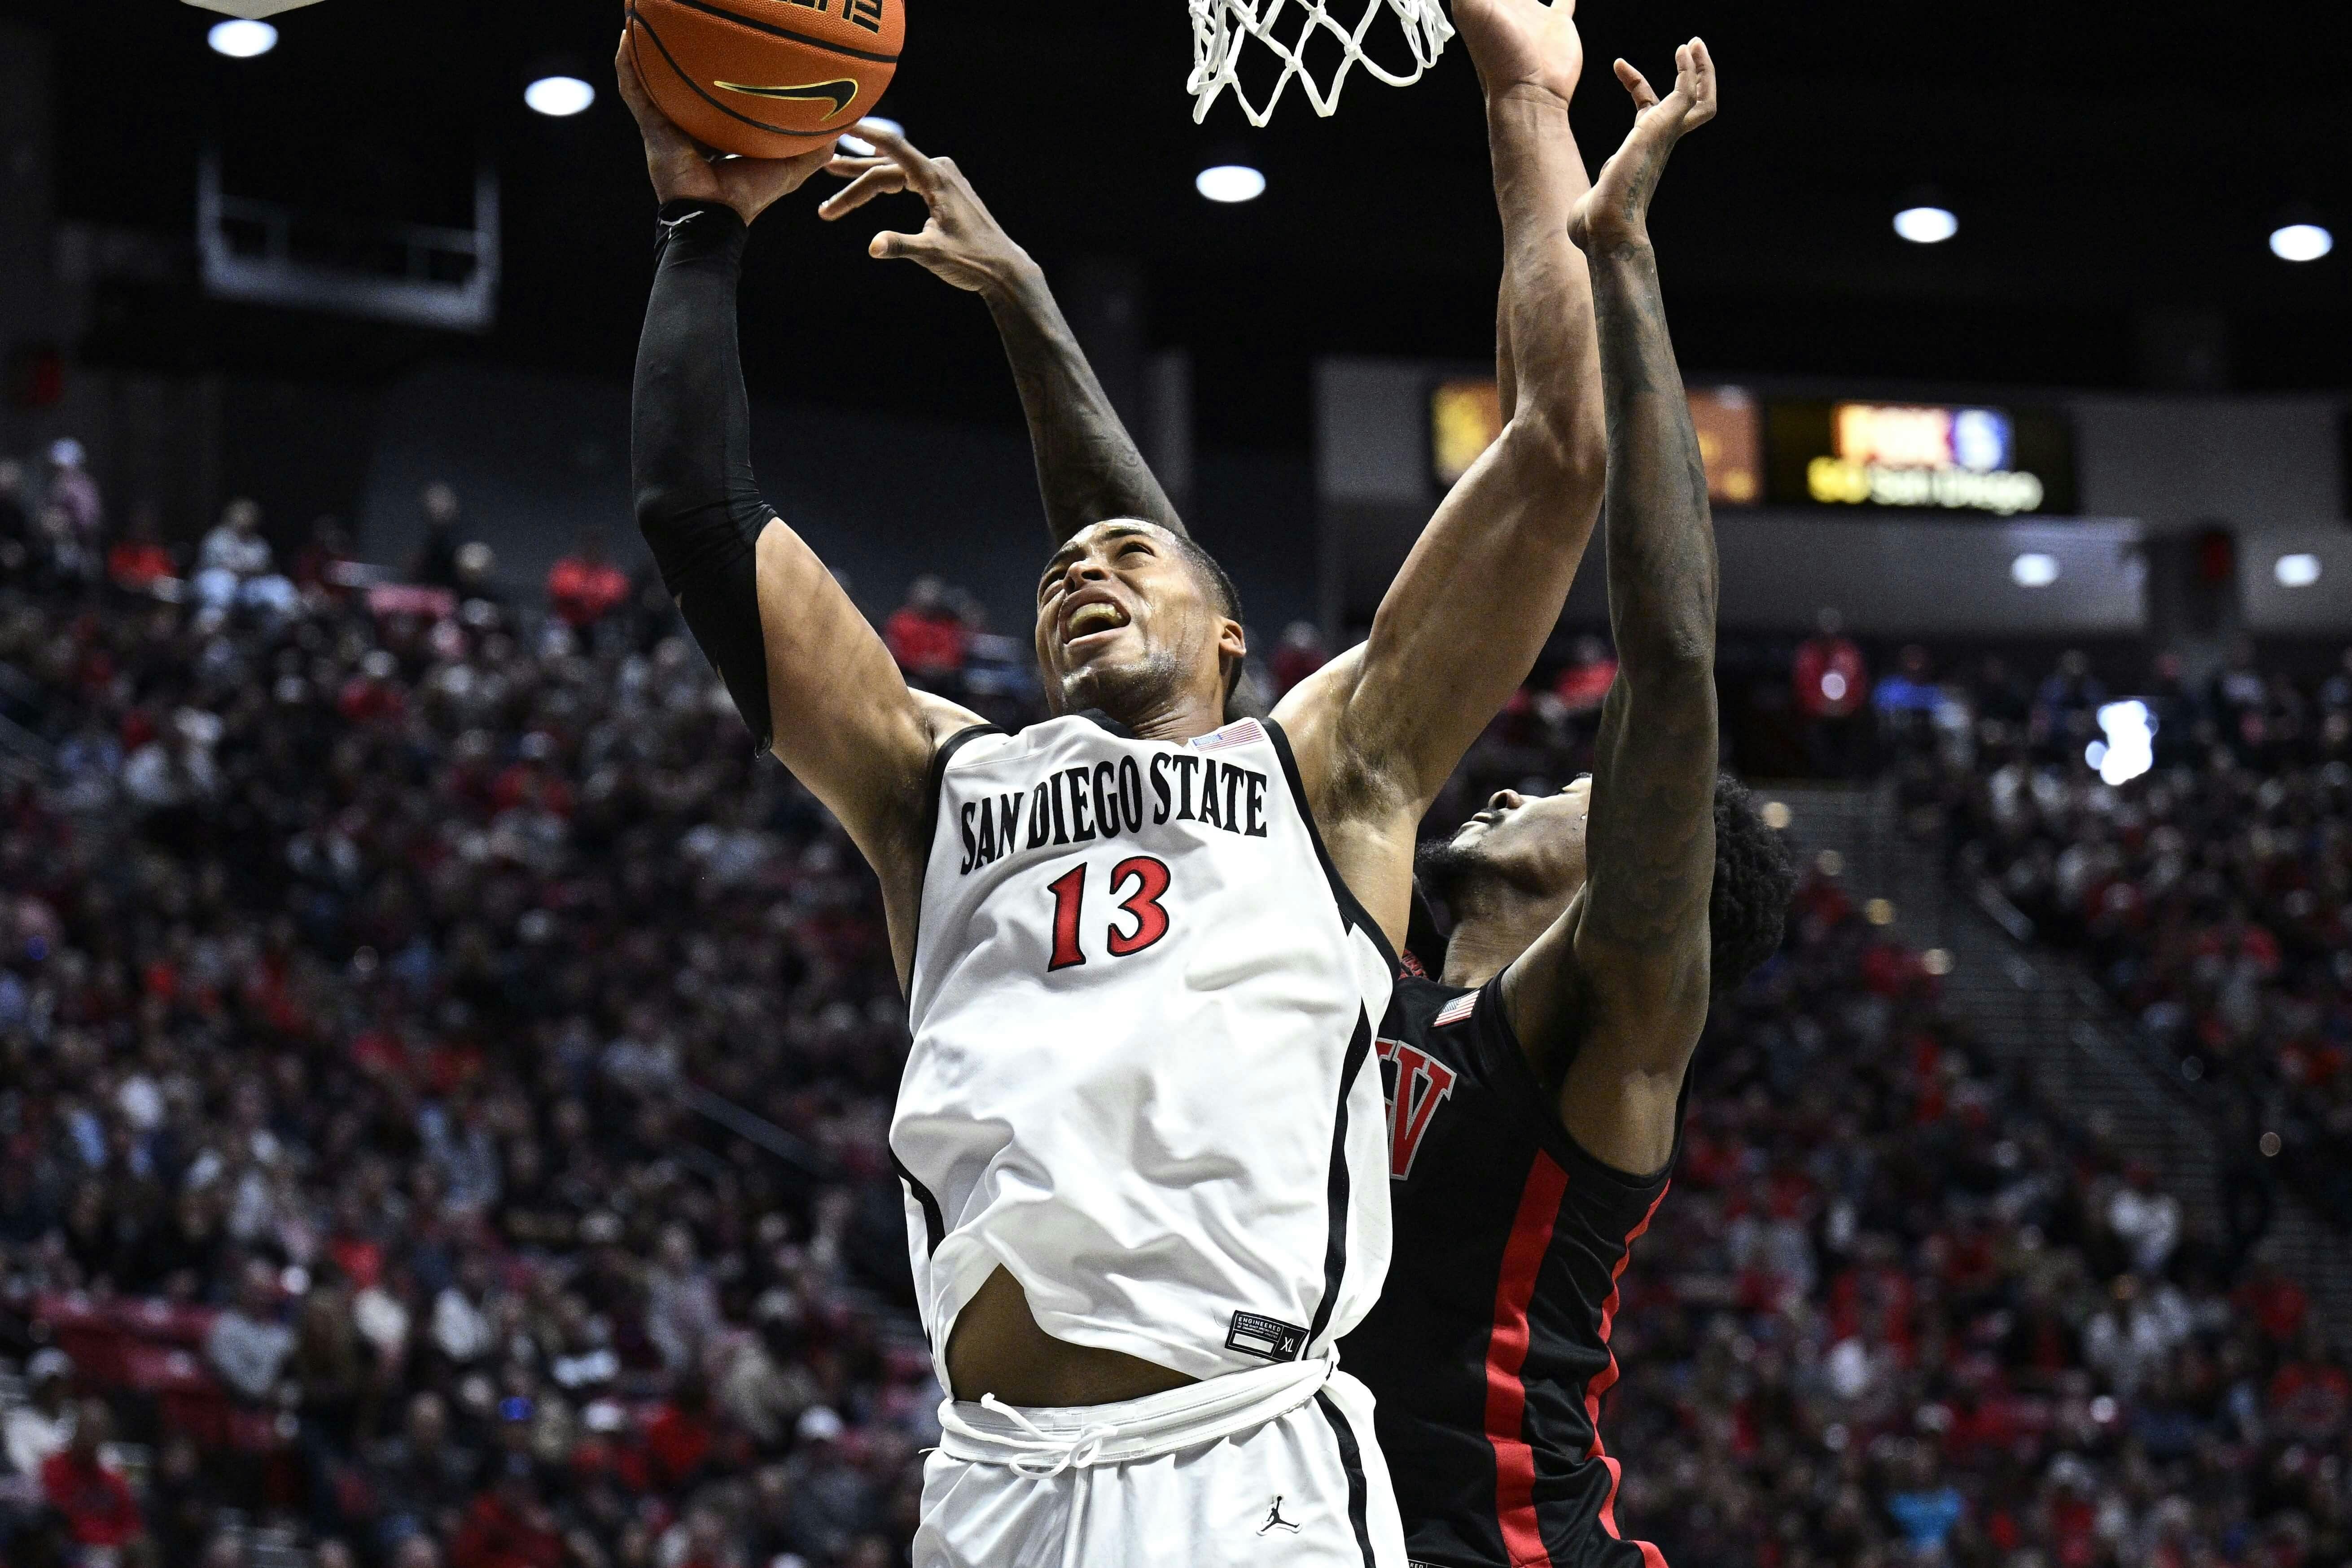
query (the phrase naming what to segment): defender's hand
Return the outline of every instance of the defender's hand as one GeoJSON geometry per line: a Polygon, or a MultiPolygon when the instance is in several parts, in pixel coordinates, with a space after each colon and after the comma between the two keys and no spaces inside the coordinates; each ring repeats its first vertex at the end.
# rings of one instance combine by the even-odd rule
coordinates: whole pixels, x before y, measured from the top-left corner
{"type": "Polygon", "coordinates": [[[820,205],[819,216],[828,221],[839,219],[881,195],[911,191],[927,203],[928,221],[919,233],[879,232],[868,248],[875,258],[911,258],[956,288],[985,293],[1006,286],[1032,263],[1026,253],[1009,237],[951,158],[929,158],[899,135],[865,121],[852,133],[873,143],[877,154],[869,157],[837,156],[826,171],[852,182],[820,205]]]}
{"type": "Polygon", "coordinates": [[[1641,73],[1622,58],[1614,62],[1614,72],[1635,101],[1636,121],[1623,144],[1604,166],[1591,191],[1580,201],[1570,218],[1570,237],[1583,251],[1646,240],[1646,215],[1668,157],[1679,138],[1716,117],[1718,104],[1716,71],[1704,41],[1696,37],[1676,50],[1677,75],[1674,91],[1661,100],[1641,73]]]}
{"type": "Polygon", "coordinates": [[[1517,88],[1531,88],[1556,99],[1564,108],[1572,99],[1580,80],[1584,59],[1583,47],[1575,22],[1574,0],[1454,0],[1453,16],[1490,101],[1517,88]]]}
{"type": "Polygon", "coordinates": [[[615,69],[620,94],[638,123],[645,143],[648,171],[658,199],[664,203],[683,199],[718,201],[734,208],[748,226],[776,200],[798,188],[835,155],[831,145],[790,159],[766,160],[720,156],[688,137],[656,106],[636,68],[628,35],[625,29],[616,56],[615,69]]]}

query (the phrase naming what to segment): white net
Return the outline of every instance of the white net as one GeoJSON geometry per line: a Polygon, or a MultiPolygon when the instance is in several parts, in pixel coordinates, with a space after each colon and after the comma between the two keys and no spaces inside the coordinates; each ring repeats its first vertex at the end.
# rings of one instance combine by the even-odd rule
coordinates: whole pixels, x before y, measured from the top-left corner
{"type": "Polygon", "coordinates": [[[1252,125],[1264,127],[1291,81],[1297,80],[1320,116],[1331,116],[1349,71],[1359,65],[1380,80],[1397,86],[1411,85],[1435,64],[1454,31],[1437,0],[1363,0],[1363,13],[1352,26],[1331,14],[1334,5],[1345,7],[1349,0],[1189,0],[1194,33],[1194,63],[1188,87],[1195,98],[1195,121],[1203,121],[1219,96],[1230,89],[1252,125]],[[1384,13],[1401,22],[1412,62],[1408,71],[1391,70],[1365,52],[1364,41],[1384,13]],[[1240,66],[1253,38],[1275,55],[1280,73],[1261,103],[1253,103],[1239,78],[1240,66]],[[1306,60],[1309,48],[1319,44],[1326,50],[1336,43],[1341,55],[1327,83],[1318,83],[1306,60]]]}

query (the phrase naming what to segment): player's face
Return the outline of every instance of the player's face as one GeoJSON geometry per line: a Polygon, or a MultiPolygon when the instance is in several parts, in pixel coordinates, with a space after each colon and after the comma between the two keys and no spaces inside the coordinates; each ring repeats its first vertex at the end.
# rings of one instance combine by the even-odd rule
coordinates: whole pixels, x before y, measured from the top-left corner
{"type": "Polygon", "coordinates": [[[1121,717],[1164,700],[1170,692],[1198,679],[1221,681],[1223,656],[1239,650],[1239,628],[1221,615],[1202,579],[1166,530],[1139,521],[1110,521],[1086,529],[1057,552],[1039,582],[1035,645],[1046,691],[1057,712],[1096,708],[1121,717]]]}
{"type": "Polygon", "coordinates": [[[1529,892],[1554,897],[1564,907],[1582,887],[1586,877],[1586,845],[1592,782],[1587,774],[1550,795],[1528,796],[1508,789],[1496,793],[1486,808],[1458,828],[1450,844],[1450,850],[1481,870],[1529,892]]]}

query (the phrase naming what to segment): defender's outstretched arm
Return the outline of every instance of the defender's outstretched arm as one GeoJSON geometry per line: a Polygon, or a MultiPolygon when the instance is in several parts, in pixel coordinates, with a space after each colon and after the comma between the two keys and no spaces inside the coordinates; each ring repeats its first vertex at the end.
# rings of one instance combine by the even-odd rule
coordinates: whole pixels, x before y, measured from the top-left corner
{"type": "Polygon", "coordinates": [[[1508,426],[1442,504],[1384,597],[1368,641],[1294,689],[1275,715],[1291,731],[1310,798],[1329,803],[1324,826],[1341,871],[1392,938],[1402,934],[1409,903],[1412,837],[1419,819],[1471,743],[1528,672],[1554,626],[1596,521],[1604,467],[1600,379],[1586,262],[1566,234],[1570,216],[1589,184],[1567,118],[1582,58],[1570,0],[1458,0],[1455,16],[1486,84],[1496,195],[1504,227],[1506,284],[1498,335],[1498,370],[1517,390],[1508,426]]]}
{"type": "Polygon", "coordinates": [[[718,665],[747,724],[840,819],[882,879],[903,973],[911,941],[911,893],[919,875],[922,784],[939,731],[977,720],[910,691],[882,641],[812,550],[761,499],[752,472],[736,321],[736,291],[749,222],[824,165],[826,152],[787,161],[709,161],[654,107],[635,72],[625,37],[616,65],[622,93],[639,121],[662,213],[662,251],[641,343],[633,398],[633,458],[637,520],[670,590],[705,653],[718,665]]]}
{"type": "Polygon", "coordinates": [[[1547,1060],[1574,1044],[1559,1105],[1565,1126],[1586,1151],[1633,1174],[1659,1171],[1672,1157],[1681,1086],[1707,1014],[1718,731],[1714,675],[1718,573],[1705,473],[1664,313],[1654,255],[1645,230],[1649,199],[1674,141],[1717,112],[1716,74],[1703,42],[1678,49],[1676,88],[1663,102],[1624,61],[1615,68],[1637,103],[1637,127],[1578,211],[1572,231],[1592,264],[1608,416],[1608,564],[1612,620],[1622,664],[1604,707],[1591,795],[1586,889],[1565,915],[1505,973],[1504,994],[1522,1042],[1547,1060]]]}
{"type": "Polygon", "coordinates": [[[856,130],[877,148],[876,157],[835,159],[828,170],[853,182],[819,206],[820,216],[836,220],[882,195],[911,191],[928,204],[928,222],[917,234],[880,232],[869,247],[875,258],[913,259],[949,283],[983,297],[998,327],[1024,405],[1050,534],[1056,547],[1093,523],[1118,517],[1151,521],[1182,536],[1185,527],[1104,391],[1036,263],[1005,233],[951,157],[929,158],[900,136],[868,122],[856,130]]]}

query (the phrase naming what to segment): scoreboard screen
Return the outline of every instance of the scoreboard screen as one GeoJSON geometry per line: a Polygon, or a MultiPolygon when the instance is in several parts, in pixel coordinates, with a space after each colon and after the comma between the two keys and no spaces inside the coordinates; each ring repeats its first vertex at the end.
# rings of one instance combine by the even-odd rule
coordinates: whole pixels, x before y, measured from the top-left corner
{"type": "MultiPolygon", "coordinates": [[[[1690,388],[1687,396],[1713,501],[1741,506],[1759,500],[1763,486],[1763,442],[1759,405],[1738,387],[1690,388]]],[[[1498,437],[1503,427],[1498,388],[1491,378],[1455,378],[1441,382],[1431,392],[1431,474],[1440,491],[1450,489],[1498,437]]]]}
{"type": "Polygon", "coordinates": [[[1767,444],[1769,454],[1767,498],[1775,504],[1972,512],[2001,516],[2072,513],[2077,505],[2073,435],[2065,416],[2053,411],[1986,406],[1776,400],[1767,407],[1767,444]]]}
{"type": "MultiPolygon", "coordinates": [[[[2074,514],[2077,502],[2074,436],[2067,416],[2056,410],[1812,399],[1758,399],[1738,386],[1691,387],[1687,395],[1713,503],[1916,510],[1999,516],[2074,514]]],[[[1500,435],[1503,426],[1498,391],[1492,378],[1463,377],[1435,383],[1430,395],[1430,474],[1440,492],[1451,489],[1500,435]]]]}

